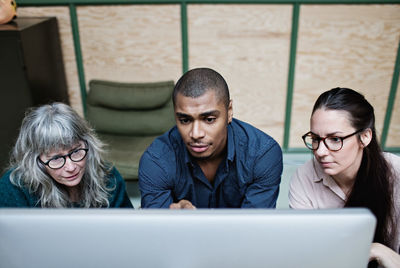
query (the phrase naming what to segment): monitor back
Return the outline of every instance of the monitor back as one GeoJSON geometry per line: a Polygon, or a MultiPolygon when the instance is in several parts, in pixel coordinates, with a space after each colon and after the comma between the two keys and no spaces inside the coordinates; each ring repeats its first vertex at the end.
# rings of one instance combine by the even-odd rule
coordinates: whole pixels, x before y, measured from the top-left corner
{"type": "Polygon", "coordinates": [[[375,217],[366,209],[317,210],[211,210],[180,211],[160,210],[84,210],[68,209],[64,210],[40,209],[0,209],[0,268],[50,267],[69,268],[73,267],[98,268],[125,268],[129,267],[150,268],[257,268],[265,267],[284,268],[338,268],[366,268],[368,261],[368,254],[376,223],[375,217]]]}

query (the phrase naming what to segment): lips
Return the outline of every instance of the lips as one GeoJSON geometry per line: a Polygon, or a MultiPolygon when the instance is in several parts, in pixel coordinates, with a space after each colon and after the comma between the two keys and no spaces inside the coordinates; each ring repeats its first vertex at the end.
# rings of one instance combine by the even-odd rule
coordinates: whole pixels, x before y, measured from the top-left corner
{"type": "Polygon", "coordinates": [[[209,147],[209,145],[205,144],[189,144],[190,149],[194,152],[199,153],[205,152],[209,147]]]}
{"type": "Polygon", "coordinates": [[[68,177],[64,177],[65,179],[70,181],[76,179],[78,177],[79,173],[80,172],[77,173],[74,175],[68,177]]]}
{"type": "Polygon", "coordinates": [[[329,167],[332,163],[333,162],[319,162],[322,167],[329,167]]]}

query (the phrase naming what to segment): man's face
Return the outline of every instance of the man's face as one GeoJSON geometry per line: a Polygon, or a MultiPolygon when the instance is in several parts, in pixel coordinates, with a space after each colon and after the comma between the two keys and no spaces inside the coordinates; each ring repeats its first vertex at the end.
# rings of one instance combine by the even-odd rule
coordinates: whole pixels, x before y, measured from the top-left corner
{"type": "Polygon", "coordinates": [[[206,160],[211,160],[220,156],[225,151],[227,140],[227,126],[232,120],[232,102],[230,102],[228,109],[222,101],[216,95],[214,90],[207,90],[203,95],[196,98],[188,97],[178,93],[175,100],[175,116],[177,128],[190,154],[197,159],[206,160]]]}

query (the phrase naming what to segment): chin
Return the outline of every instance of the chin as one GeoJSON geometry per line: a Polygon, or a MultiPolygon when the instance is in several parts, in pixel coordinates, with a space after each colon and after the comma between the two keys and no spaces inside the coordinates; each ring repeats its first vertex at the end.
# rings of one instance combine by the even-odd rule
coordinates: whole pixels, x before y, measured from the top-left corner
{"type": "Polygon", "coordinates": [[[191,154],[194,159],[202,161],[200,160],[206,160],[210,159],[210,155],[204,155],[198,154],[200,155],[191,154]]]}
{"type": "Polygon", "coordinates": [[[338,174],[338,172],[331,168],[322,168],[325,174],[329,175],[330,176],[334,176],[338,174]]]}
{"type": "Polygon", "coordinates": [[[75,181],[64,184],[68,187],[75,187],[79,185],[81,181],[82,180],[77,180],[75,181]]]}

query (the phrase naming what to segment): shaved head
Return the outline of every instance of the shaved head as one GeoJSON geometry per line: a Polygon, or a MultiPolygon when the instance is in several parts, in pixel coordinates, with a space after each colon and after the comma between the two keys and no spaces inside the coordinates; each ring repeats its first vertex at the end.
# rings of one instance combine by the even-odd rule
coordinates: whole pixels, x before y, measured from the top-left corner
{"type": "Polygon", "coordinates": [[[205,92],[209,90],[213,90],[219,101],[223,102],[226,108],[229,106],[230,98],[228,86],[224,78],[217,72],[209,68],[197,68],[189,71],[184,74],[178,81],[175,86],[173,93],[173,101],[175,106],[176,97],[178,93],[186,97],[196,98],[202,96],[205,92]]]}

